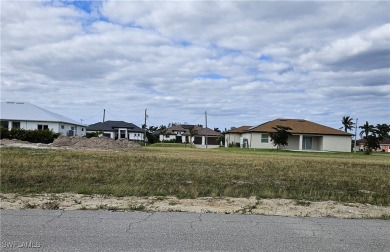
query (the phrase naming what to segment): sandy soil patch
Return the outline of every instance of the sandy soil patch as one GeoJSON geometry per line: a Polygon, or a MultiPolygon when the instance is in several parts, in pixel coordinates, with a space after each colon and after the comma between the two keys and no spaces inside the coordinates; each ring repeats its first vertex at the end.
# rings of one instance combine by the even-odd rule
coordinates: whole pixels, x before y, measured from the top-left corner
{"type": "Polygon", "coordinates": [[[247,198],[214,198],[208,197],[193,199],[179,199],[175,197],[111,197],[103,195],[86,195],[69,193],[22,195],[9,193],[11,194],[0,194],[0,209],[31,209],[35,208],[69,210],[94,210],[129,211],[148,211],[171,212],[184,212],[205,213],[248,214],[312,217],[360,218],[382,218],[390,216],[390,207],[369,205],[370,204],[348,203],[340,203],[332,201],[320,202],[314,202],[300,201],[285,199],[256,199],[255,197],[247,198]]]}
{"type": "Polygon", "coordinates": [[[61,136],[56,139],[51,144],[33,143],[18,140],[14,139],[2,139],[0,142],[0,146],[20,147],[25,148],[35,148],[58,149],[86,149],[109,150],[121,150],[134,149],[141,148],[141,145],[132,141],[125,139],[119,139],[115,140],[110,138],[104,137],[94,137],[90,138],[80,137],[67,137],[61,136]]]}

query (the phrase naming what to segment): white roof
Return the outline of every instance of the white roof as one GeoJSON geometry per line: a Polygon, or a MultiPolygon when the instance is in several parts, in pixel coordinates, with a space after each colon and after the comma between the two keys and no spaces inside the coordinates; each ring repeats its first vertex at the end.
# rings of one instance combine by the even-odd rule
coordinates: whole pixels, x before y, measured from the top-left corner
{"type": "Polygon", "coordinates": [[[0,119],[3,120],[27,121],[34,121],[55,122],[59,122],[72,124],[79,125],[83,125],[76,121],[56,113],[47,110],[39,107],[30,103],[24,102],[1,102],[1,110],[0,119]]]}

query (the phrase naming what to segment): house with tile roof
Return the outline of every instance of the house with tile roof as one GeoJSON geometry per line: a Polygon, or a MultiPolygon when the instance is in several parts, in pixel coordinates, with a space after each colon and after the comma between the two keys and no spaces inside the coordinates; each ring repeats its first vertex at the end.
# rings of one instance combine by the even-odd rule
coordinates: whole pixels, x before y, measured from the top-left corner
{"type": "MultiPolygon", "coordinates": [[[[380,140],[379,141],[379,146],[381,146],[377,149],[372,151],[389,152],[390,152],[390,137],[385,137],[384,139],[380,140]]],[[[361,151],[364,151],[365,147],[365,139],[360,139],[359,141],[358,139],[357,149],[361,151]]]]}
{"type": "MultiPolygon", "coordinates": [[[[351,148],[352,134],[336,129],[306,120],[298,119],[277,119],[246,129],[245,128],[241,134],[240,144],[247,142],[247,146],[251,148],[264,148],[269,149],[276,148],[273,144],[269,134],[276,131],[273,127],[280,126],[290,127],[291,129],[292,136],[289,137],[287,146],[282,147],[282,149],[302,151],[328,151],[351,152],[351,148]]],[[[225,134],[225,140],[229,135],[225,134]]]]}
{"type": "Polygon", "coordinates": [[[104,122],[100,122],[92,124],[87,127],[87,133],[103,132],[103,135],[115,139],[126,139],[134,141],[144,141],[144,130],[132,123],[121,121],[106,121],[104,122]]]}
{"type": "Polygon", "coordinates": [[[1,113],[0,115],[1,127],[11,130],[13,128],[18,128],[28,130],[51,130],[56,133],[59,133],[65,136],[85,136],[86,132],[86,126],[76,121],[64,116],[47,110],[27,102],[1,102],[1,113]]]}
{"type": "Polygon", "coordinates": [[[388,138],[384,138],[384,139],[379,141],[380,147],[380,151],[386,152],[390,152],[390,137],[386,137],[388,138]]]}
{"type": "Polygon", "coordinates": [[[230,146],[241,147],[248,147],[248,142],[243,140],[248,138],[243,138],[243,134],[247,133],[246,131],[254,126],[239,126],[241,127],[230,129],[232,130],[227,131],[224,133],[225,137],[225,145],[226,147],[230,146]]]}
{"type": "Polygon", "coordinates": [[[211,147],[214,146],[218,147],[220,144],[217,140],[222,134],[211,129],[202,127],[197,125],[189,125],[184,124],[180,125],[175,125],[166,129],[165,134],[160,134],[159,139],[161,141],[174,141],[177,143],[194,143],[197,147],[206,146],[206,135],[207,137],[207,145],[211,147]],[[192,128],[196,131],[196,135],[191,137],[190,132],[192,128]]]}

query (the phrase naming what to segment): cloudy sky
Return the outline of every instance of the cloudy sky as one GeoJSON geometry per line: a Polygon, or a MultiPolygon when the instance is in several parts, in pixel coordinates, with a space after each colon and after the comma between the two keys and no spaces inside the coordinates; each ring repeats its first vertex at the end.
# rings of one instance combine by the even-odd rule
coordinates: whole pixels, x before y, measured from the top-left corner
{"type": "Polygon", "coordinates": [[[309,120],[339,129],[343,115],[359,119],[359,124],[368,121],[373,124],[390,122],[390,1],[299,1],[173,1],[169,2],[153,1],[5,1],[1,0],[1,101],[29,102],[87,124],[95,123],[102,120],[103,108],[107,111],[105,120],[122,120],[142,125],[144,116],[144,109],[148,109],[148,126],[174,122],[204,125],[204,111],[208,112],[208,126],[222,129],[244,125],[255,125],[278,118],[296,118],[309,120]]]}

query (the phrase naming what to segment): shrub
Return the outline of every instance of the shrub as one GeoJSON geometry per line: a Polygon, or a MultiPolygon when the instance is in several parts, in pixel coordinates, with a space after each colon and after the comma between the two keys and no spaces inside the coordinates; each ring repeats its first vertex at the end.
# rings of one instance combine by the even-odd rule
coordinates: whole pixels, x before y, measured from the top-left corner
{"type": "Polygon", "coordinates": [[[100,134],[102,134],[101,130],[100,132],[87,132],[86,135],[87,138],[98,137],[99,137],[100,134]]]}
{"type": "Polygon", "coordinates": [[[161,141],[163,143],[176,143],[176,139],[169,139],[161,141]]]}
{"type": "Polygon", "coordinates": [[[6,139],[10,138],[9,135],[9,130],[7,128],[1,127],[0,128],[0,139],[6,139]]]}
{"type": "Polygon", "coordinates": [[[56,133],[51,130],[32,130],[18,129],[14,128],[9,131],[5,128],[1,128],[1,133],[0,138],[3,139],[16,139],[24,141],[26,141],[34,143],[52,143],[60,134],[61,133],[56,133]]]}

